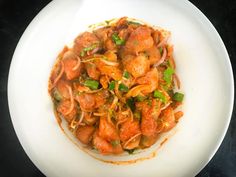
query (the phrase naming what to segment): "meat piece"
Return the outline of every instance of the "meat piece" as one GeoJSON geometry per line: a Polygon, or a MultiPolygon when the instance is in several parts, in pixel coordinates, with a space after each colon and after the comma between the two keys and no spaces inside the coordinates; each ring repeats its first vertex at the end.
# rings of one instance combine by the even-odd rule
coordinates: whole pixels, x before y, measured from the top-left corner
{"type": "Polygon", "coordinates": [[[87,72],[90,78],[94,79],[95,80],[99,80],[100,75],[100,71],[97,69],[95,64],[91,63],[86,63],[85,66],[87,72]]]}
{"type": "MultiPolygon", "coordinates": [[[[95,45],[97,46],[93,48],[98,48],[98,50],[101,48],[100,41],[95,34],[94,34],[90,32],[85,32],[81,34],[75,39],[73,49],[78,56],[81,56],[81,52],[85,49],[84,48],[90,47],[94,45],[95,45]]],[[[91,51],[90,52],[92,55],[91,51]]]]}
{"type": "Polygon", "coordinates": [[[99,136],[104,139],[110,142],[112,141],[119,140],[119,137],[118,132],[117,132],[115,127],[112,123],[108,122],[107,117],[102,117],[100,118],[99,129],[99,136]]]}
{"type": "Polygon", "coordinates": [[[99,136],[98,132],[95,132],[95,133],[93,137],[93,143],[95,147],[100,153],[105,155],[106,154],[112,154],[113,152],[113,148],[111,144],[104,139],[99,136]]]}
{"type": "Polygon", "coordinates": [[[93,94],[82,93],[84,94],[77,95],[75,98],[79,103],[82,110],[87,111],[92,111],[90,110],[94,109],[96,102],[94,97],[93,94]]]}
{"type": "Polygon", "coordinates": [[[75,117],[77,115],[77,111],[75,106],[72,111],[68,114],[67,113],[70,108],[71,104],[70,100],[62,100],[61,102],[60,100],[59,106],[58,104],[57,110],[66,120],[66,121],[70,123],[75,117]]]}
{"type": "Polygon", "coordinates": [[[64,54],[62,62],[63,62],[64,66],[64,71],[68,80],[71,80],[76,78],[80,76],[80,74],[82,67],[82,63],[80,63],[80,58],[76,56],[73,52],[69,51],[64,54]]]}
{"type": "Polygon", "coordinates": [[[63,80],[59,80],[57,83],[56,87],[58,91],[63,98],[69,99],[70,98],[69,89],[68,91],[68,86],[72,85],[67,81],[63,80]]]}
{"type": "Polygon", "coordinates": [[[120,138],[122,142],[124,142],[128,140],[135,135],[141,132],[140,131],[139,123],[138,121],[134,121],[128,120],[129,121],[125,121],[122,125],[121,123],[120,132],[120,138]]]}
{"type": "Polygon", "coordinates": [[[172,107],[168,106],[170,107],[168,107],[164,110],[162,112],[160,116],[160,120],[162,120],[164,126],[162,132],[164,132],[168,131],[173,128],[176,124],[176,122],[174,114],[172,107]]]}
{"type": "Polygon", "coordinates": [[[104,43],[108,38],[109,35],[112,31],[111,27],[103,27],[105,28],[100,28],[95,30],[94,33],[100,40],[100,41],[104,43]]]}
{"type": "Polygon", "coordinates": [[[152,46],[152,47],[146,50],[145,52],[148,56],[151,66],[152,65],[158,62],[161,58],[160,50],[155,46],[152,46]]]}
{"type": "Polygon", "coordinates": [[[81,142],[85,144],[90,144],[88,143],[92,140],[92,136],[95,129],[93,126],[80,126],[82,127],[78,127],[78,129],[76,131],[76,136],[81,142]]]}
{"type": "Polygon", "coordinates": [[[79,102],[81,109],[87,111],[92,111],[92,110],[101,106],[106,103],[108,96],[109,98],[109,92],[106,90],[102,90],[102,91],[95,93],[83,93],[79,95],[76,95],[75,99],[79,102]]]}
{"type": "Polygon", "coordinates": [[[141,130],[142,134],[146,136],[152,136],[156,133],[157,125],[157,120],[160,113],[160,102],[155,99],[153,99],[151,105],[148,104],[150,103],[143,103],[142,106],[142,113],[141,130]]]}
{"type": "Polygon", "coordinates": [[[141,54],[137,56],[132,55],[128,55],[123,59],[123,63],[126,70],[134,76],[135,78],[140,77],[146,74],[150,68],[150,63],[148,59],[145,55],[141,54]]]}
{"type": "Polygon", "coordinates": [[[111,77],[115,80],[120,80],[122,77],[122,71],[118,68],[120,67],[115,66],[111,66],[106,64],[103,62],[99,60],[98,59],[95,63],[97,67],[101,73],[101,74],[105,75],[109,75],[111,77]]]}
{"type": "Polygon", "coordinates": [[[143,92],[144,94],[153,92],[156,88],[157,90],[158,84],[158,72],[156,68],[152,68],[151,70],[147,72],[145,76],[141,77],[136,80],[136,83],[142,85],[149,85],[150,87],[150,89],[148,90],[146,90],[143,92]]]}
{"type": "Polygon", "coordinates": [[[132,54],[136,54],[140,52],[142,52],[152,47],[154,43],[153,39],[151,35],[151,29],[145,26],[140,26],[131,33],[125,45],[125,50],[129,51],[132,54]]]}
{"type": "Polygon", "coordinates": [[[95,132],[93,138],[93,143],[96,148],[100,153],[105,155],[114,153],[115,154],[119,154],[123,152],[123,150],[120,144],[116,145],[117,146],[112,146],[112,144],[107,141],[99,136],[98,132],[95,132]]]}

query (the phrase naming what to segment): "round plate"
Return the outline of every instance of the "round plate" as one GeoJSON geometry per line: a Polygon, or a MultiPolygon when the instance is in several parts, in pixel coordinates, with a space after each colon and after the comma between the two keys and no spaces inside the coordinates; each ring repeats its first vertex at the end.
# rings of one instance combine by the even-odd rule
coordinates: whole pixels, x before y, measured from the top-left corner
{"type": "Polygon", "coordinates": [[[8,88],[8,97],[12,121],[18,137],[24,149],[35,165],[47,176],[76,176],[131,177],[147,176],[152,177],[156,176],[167,177],[187,177],[196,175],[213,156],[223,139],[230,121],[233,104],[234,93],[232,69],[228,55],[223,43],[214,27],[199,10],[186,0],[181,1],[169,0],[164,1],[160,0],[121,0],[113,1],[105,0],[95,1],[70,0],[66,1],[53,1],[38,14],[24,33],[15,51],[10,68],[8,88]],[[180,78],[185,98],[183,110],[185,114],[175,129],[175,134],[157,151],[157,156],[151,159],[128,165],[115,165],[98,161],[82,151],[63,134],[58,125],[55,118],[51,101],[47,91],[48,79],[52,67],[56,57],[65,44],[70,44],[79,33],[85,31],[89,25],[109,19],[126,16],[143,20],[150,24],[157,25],[172,32],[171,42],[174,46],[174,53],[177,65],[177,72],[180,78]]]}

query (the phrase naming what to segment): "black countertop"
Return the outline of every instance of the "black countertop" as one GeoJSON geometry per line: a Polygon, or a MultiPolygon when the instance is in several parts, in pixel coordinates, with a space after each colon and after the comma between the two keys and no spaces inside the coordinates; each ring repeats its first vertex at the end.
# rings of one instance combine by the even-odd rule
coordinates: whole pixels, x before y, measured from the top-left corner
{"type": "MultiPolygon", "coordinates": [[[[20,177],[22,176],[26,177],[31,176],[44,176],[34,165],[30,160],[22,148],[16,135],[10,118],[7,100],[7,82],[10,63],[15,48],[19,40],[25,29],[38,12],[50,2],[49,0],[23,0],[19,1],[15,0],[0,0],[0,78],[0,176],[8,177],[16,176],[20,177]]],[[[229,54],[233,69],[234,71],[236,67],[236,0],[210,0],[206,1],[202,0],[190,0],[196,6],[208,17],[219,33],[225,44],[229,54]]],[[[215,155],[205,168],[196,177],[236,177],[236,117],[235,106],[229,128],[223,142],[215,155]]]]}

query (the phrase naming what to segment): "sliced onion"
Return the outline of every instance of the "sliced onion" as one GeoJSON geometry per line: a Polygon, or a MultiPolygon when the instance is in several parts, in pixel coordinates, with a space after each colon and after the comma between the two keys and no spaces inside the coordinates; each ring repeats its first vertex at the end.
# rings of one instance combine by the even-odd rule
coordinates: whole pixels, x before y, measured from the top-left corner
{"type": "Polygon", "coordinates": [[[129,118],[125,118],[121,120],[119,120],[116,124],[116,129],[118,130],[119,129],[119,125],[127,121],[128,119],[129,118]]]}
{"type": "Polygon", "coordinates": [[[70,98],[70,100],[71,104],[69,110],[64,114],[67,115],[69,114],[73,111],[74,107],[74,101],[73,97],[72,88],[70,86],[66,85],[67,88],[69,92],[70,98]]]}
{"type": "Polygon", "coordinates": [[[115,96],[112,103],[110,107],[110,109],[114,109],[118,101],[118,97],[115,96]]]}
{"type": "Polygon", "coordinates": [[[82,122],[84,118],[84,114],[86,114],[82,111],[80,115],[79,121],[76,121],[74,118],[70,125],[70,129],[71,128],[75,131],[79,125],[82,125],[82,122]]]}
{"type": "Polygon", "coordinates": [[[56,78],[55,78],[53,83],[52,84],[51,88],[50,89],[54,88],[56,84],[62,76],[64,72],[64,64],[61,60],[60,64],[61,62],[61,68],[60,72],[56,78]]]}
{"type": "Polygon", "coordinates": [[[151,90],[151,86],[149,85],[139,85],[137,86],[136,86],[131,89],[130,89],[126,95],[126,97],[135,97],[139,95],[139,93],[140,95],[142,91],[144,91],[149,92],[147,91],[151,90]]]}
{"type": "Polygon", "coordinates": [[[167,108],[171,103],[172,102],[169,102],[166,104],[161,108],[160,109],[161,111],[167,108]]]}
{"type": "Polygon", "coordinates": [[[79,121],[78,124],[79,126],[81,124],[84,118],[85,113],[82,111],[80,115],[79,121]]]}
{"type": "Polygon", "coordinates": [[[167,35],[163,40],[159,42],[157,46],[158,48],[161,47],[166,44],[170,36],[171,35],[167,35]]]}
{"type": "Polygon", "coordinates": [[[132,141],[136,138],[142,134],[140,133],[138,133],[136,134],[130,138],[130,139],[125,142],[123,146],[124,148],[132,141]]]}
{"type": "Polygon", "coordinates": [[[72,71],[74,71],[80,67],[81,61],[80,57],[76,56],[77,60],[77,64],[72,68],[72,71]]]}
{"type": "Polygon", "coordinates": [[[160,60],[158,62],[153,65],[153,67],[157,67],[165,61],[167,55],[167,51],[165,47],[164,47],[162,56],[160,60]]]}
{"type": "Polygon", "coordinates": [[[178,90],[179,88],[180,90],[180,85],[181,85],[180,81],[177,75],[178,74],[174,74],[173,76],[176,82],[178,90]]]}
{"type": "Polygon", "coordinates": [[[102,62],[110,66],[118,66],[120,64],[118,62],[110,61],[104,59],[100,59],[102,62]]]}
{"type": "Polygon", "coordinates": [[[98,112],[96,113],[97,112],[93,113],[94,116],[98,116],[99,117],[107,115],[105,114],[107,113],[102,112],[104,113],[100,113],[98,112]]]}

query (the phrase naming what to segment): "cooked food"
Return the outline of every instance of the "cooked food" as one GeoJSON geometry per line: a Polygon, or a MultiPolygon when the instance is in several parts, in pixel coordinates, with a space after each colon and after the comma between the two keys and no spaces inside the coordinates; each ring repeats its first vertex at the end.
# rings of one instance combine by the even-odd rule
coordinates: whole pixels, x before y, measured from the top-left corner
{"type": "Polygon", "coordinates": [[[49,81],[49,90],[54,106],[57,117],[66,121],[70,130],[78,140],[89,148],[97,150],[100,154],[120,154],[126,151],[130,153],[137,149],[141,149],[150,147],[157,141],[161,134],[170,130],[176,125],[184,113],[176,108],[182,104],[184,95],[176,90],[180,89],[180,81],[175,71],[176,66],[174,61],[173,52],[173,46],[167,42],[171,33],[162,29],[153,27],[134,19],[124,17],[116,20],[108,21],[106,25],[82,33],[75,39],[72,47],[65,47],[59,55],[52,70],[49,81]]]}

